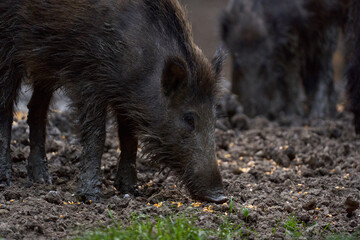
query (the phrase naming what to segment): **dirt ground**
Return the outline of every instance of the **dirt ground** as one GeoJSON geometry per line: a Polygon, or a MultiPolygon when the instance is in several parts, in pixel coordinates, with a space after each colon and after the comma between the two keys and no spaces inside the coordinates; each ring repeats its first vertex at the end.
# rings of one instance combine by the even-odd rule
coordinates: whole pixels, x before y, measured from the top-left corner
{"type": "MultiPolygon", "coordinates": [[[[235,213],[228,217],[231,221],[244,227],[244,231],[249,231],[249,239],[283,239],[285,236],[282,224],[292,213],[308,226],[307,237],[322,239],[311,227],[317,222],[317,230],[328,226],[334,231],[354,232],[360,225],[360,211],[357,207],[360,199],[360,138],[355,136],[349,115],[341,113],[338,119],[330,121],[318,121],[302,120],[290,127],[286,121],[270,122],[262,117],[246,120],[247,130],[230,129],[223,127],[216,130],[218,162],[221,170],[227,195],[233,197],[235,213]],[[249,218],[245,220],[241,212],[242,207],[247,207],[250,212],[249,218]]],[[[29,153],[28,128],[25,119],[15,120],[13,127],[12,155],[13,167],[13,186],[0,190],[0,236],[6,239],[59,239],[68,238],[101,225],[109,225],[113,222],[107,209],[111,209],[114,218],[119,221],[129,219],[131,213],[144,214],[150,216],[167,215],[181,211],[188,211],[197,218],[197,226],[216,229],[229,209],[228,205],[217,205],[206,203],[194,204],[175,176],[166,177],[166,171],[161,174],[142,158],[138,160],[139,197],[119,195],[112,186],[119,154],[117,137],[113,128],[109,127],[105,151],[102,162],[104,203],[79,204],[75,196],[78,159],[81,149],[75,137],[71,132],[71,121],[65,113],[51,112],[48,130],[47,147],[48,164],[54,185],[30,185],[27,180],[26,159],[29,153]]]]}
{"type": "MultiPolygon", "coordinates": [[[[286,239],[285,229],[281,224],[292,214],[307,225],[306,239],[323,239],[318,230],[326,228],[336,232],[353,232],[360,227],[360,211],[358,207],[360,196],[360,138],[354,135],[351,115],[342,112],[336,120],[299,120],[295,122],[284,119],[272,122],[260,117],[253,119],[242,117],[234,128],[227,127],[222,121],[216,130],[217,146],[217,156],[227,195],[233,198],[235,212],[227,215],[230,206],[193,202],[175,176],[166,177],[166,171],[160,174],[143,159],[138,159],[139,197],[120,195],[112,186],[120,151],[114,129],[109,127],[105,151],[102,162],[104,202],[87,204],[77,202],[75,194],[81,148],[72,130],[72,121],[67,114],[54,111],[50,115],[47,142],[47,153],[49,168],[53,181],[53,185],[32,185],[27,182],[26,159],[29,153],[28,128],[26,121],[20,114],[13,124],[12,158],[13,166],[13,186],[0,190],[0,237],[7,239],[58,239],[71,238],[99,226],[113,224],[108,209],[110,209],[115,219],[126,222],[133,212],[150,216],[167,215],[186,211],[197,218],[196,223],[199,227],[216,229],[225,217],[229,218],[233,223],[241,224],[249,239],[286,239]],[[242,207],[247,207],[251,213],[246,220],[241,212],[242,207]]],[[[193,23],[194,37],[207,56],[211,57],[219,42],[216,18],[219,11],[228,2],[223,0],[201,0],[197,1],[181,0],[187,7],[190,19],[193,23]]],[[[228,66],[224,73],[227,78],[230,74],[228,66]]]]}

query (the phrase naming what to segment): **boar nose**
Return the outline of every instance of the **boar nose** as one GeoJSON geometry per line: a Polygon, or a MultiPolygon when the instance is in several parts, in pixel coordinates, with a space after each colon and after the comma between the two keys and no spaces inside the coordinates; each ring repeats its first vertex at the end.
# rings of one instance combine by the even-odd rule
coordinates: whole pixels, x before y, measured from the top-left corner
{"type": "Polygon", "coordinates": [[[213,202],[219,204],[223,203],[227,201],[228,201],[228,199],[225,195],[222,189],[217,191],[209,191],[202,194],[201,193],[196,196],[196,200],[197,199],[201,201],[213,202]]]}
{"type": "Polygon", "coordinates": [[[228,201],[228,199],[225,195],[221,194],[222,195],[212,196],[204,196],[203,201],[213,202],[219,204],[224,203],[228,201]]]}

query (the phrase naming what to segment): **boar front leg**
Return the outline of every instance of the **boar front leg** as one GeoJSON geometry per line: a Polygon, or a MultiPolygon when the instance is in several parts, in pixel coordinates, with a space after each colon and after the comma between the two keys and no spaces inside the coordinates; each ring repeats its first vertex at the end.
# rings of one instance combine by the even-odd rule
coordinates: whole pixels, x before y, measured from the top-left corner
{"type": "Polygon", "coordinates": [[[125,193],[134,193],[137,181],[136,164],[136,157],[138,144],[138,140],[134,133],[133,128],[127,119],[126,121],[123,116],[118,116],[118,133],[120,142],[120,146],[121,150],[120,159],[118,164],[116,178],[114,184],[115,188],[119,190],[120,192],[125,193]]]}
{"type": "Polygon", "coordinates": [[[106,134],[106,111],[107,107],[89,103],[84,106],[80,106],[79,111],[80,115],[79,120],[81,132],[81,139],[83,150],[81,157],[80,168],[81,173],[78,182],[78,190],[77,195],[80,200],[86,202],[92,201],[101,202],[102,200],[102,193],[101,188],[102,184],[101,179],[101,158],[103,153],[106,134]],[[93,109],[95,105],[96,109],[93,109]]]}
{"type": "Polygon", "coordinates": [[[35,85],[33,94],[31,99],[28,105],[29,113],[28,118],[28,122],[30,129],[30,154],[28,158],[28,164],[27,168],[29,180],[34,182],[51,184],[51,178],[46,165],[47,163],[45,148],[47,114],[51,98],[53,94],[53,90],[45,89],[35,85]]]}

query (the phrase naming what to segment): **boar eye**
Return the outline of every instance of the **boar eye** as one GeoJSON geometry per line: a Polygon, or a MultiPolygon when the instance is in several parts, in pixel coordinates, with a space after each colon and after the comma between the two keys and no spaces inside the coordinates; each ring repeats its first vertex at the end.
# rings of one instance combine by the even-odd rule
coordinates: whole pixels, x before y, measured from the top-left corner
{"type": "Polygon", "coordinates": [[[192,129],[190,130],[194,130],[195,128],[195,118],[194,113],[186,113],[185,115],[184,113],[183,119],[186,124],[192,129]]]}

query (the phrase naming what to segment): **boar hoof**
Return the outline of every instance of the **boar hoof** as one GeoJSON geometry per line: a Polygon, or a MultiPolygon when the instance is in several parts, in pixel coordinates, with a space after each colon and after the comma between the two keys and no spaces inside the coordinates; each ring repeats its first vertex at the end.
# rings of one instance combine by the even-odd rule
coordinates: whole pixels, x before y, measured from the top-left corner
{"type": "Polygon", "coordinates": [[[136,185],[128,184],[121,183],[120,181],[115,181],[114,186],[120,193],[125,194],[131,194],[135,195],[137,191],[136,192],[137,188],[136,190],[136,185]]]}
{"type": "Polygon", "coordinates": [[[81,201],[86,203],[97,202],[102,202],[102,193],[101,188],[102,184],[98,177],[99,176],[91,177],[86,174],[84,174],[80,176],[78,183],[78,185],[77,198],[81,201]]]}
{"type": "Polygon", "coordinates": [[[52,180],[50,175],[45,164],[45,162],[42,163],[44,164],[32,165],[28,165],[28,177],[31,182],[45,184],[52,184],[52,180]]]}
{"type": "Polygon", "coordinates": [[[354,118],[355,126],[355,131],[357,135],[360,135],[360,114],[355,114],[355,120],[354,118]]]}
{"type": "Polygon", "coordinates": [[[9,163],[9,161],[5,161],[10,158],[4,158],[6,159],[4,162],[3,158],[4,159],[3,157],[1,160],[0,158],[0,187],[1,189],[7,186],[10,186],[11,184],[11,166],[9,163]]]}
{"type": "Polygon", "coordinates": [[[9,170],[2,170],[4,169],[0,170],[0,190],[6,187],[11,185],[11,169],[9,170]]]}
{"type": "Polygon", "coordinates": [[[102,203],[103,201],[102,197],[98,194],[86,193],[78,193],[77,196],[78,200],[85,203],[90,204],[95,202],[98,203],[102,203]]]}

